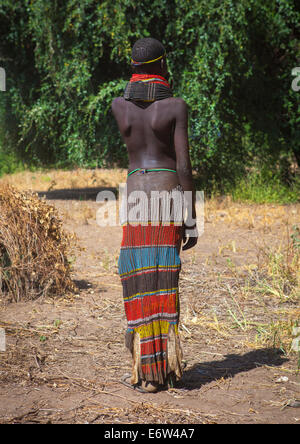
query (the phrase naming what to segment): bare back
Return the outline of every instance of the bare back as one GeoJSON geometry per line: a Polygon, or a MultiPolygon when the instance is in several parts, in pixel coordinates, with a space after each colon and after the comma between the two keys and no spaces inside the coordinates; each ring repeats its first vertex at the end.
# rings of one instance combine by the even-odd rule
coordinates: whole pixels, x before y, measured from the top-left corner
{"type": "MultiPolygon", "coordinates": [[[[145,191],[151,197],[151,191],[173,190],[179,183],[185,191],[193,191],[193,204],[188,210],[191,218],[196,219],[195,198],[195,190],[193,182],[188,140],[188,114],[186,102],[179,98],[167,98],[153,103],[146,108],[142,108],[120,97],[114,100],[112,104],[112,110],[115,117],[122,137],[127,147],[129,159],[129,172],[139,168],[167,168],[176,170],[176,172],[161,171],[157,172],[148,172],[144,175],[137,172],[129,176],[127,180],[127,193],[137,190],[145,191]]],[[[197,242],[197,236],[188,237],[184,234],[184,242],[183,251],[192,248],[197,242]]]]}
{"type": "MultiPolygon", "coordinates": [[[[142,108],[120,97],[113,101],[112,110],[117,122],[122,137],[127,147],[129,159],[129,172],[139,168],[166,168],[176,170],[178,167],[178,150],[176,150],[176,129],[182,113],[182,99],[174,98],[168,98],[152,103],[146,108],[142,108]]],[[[180,183],[180,181],[177,173],[161,171],[163,172],[149,172],[146,174],[135,173],[128,177],[128,191],[139,189],[148,192],[152,190],[170,190],[180,183]]],[[[184,142],[182,148],[187,145],[187,128],[185,128],[184,142]]]]}

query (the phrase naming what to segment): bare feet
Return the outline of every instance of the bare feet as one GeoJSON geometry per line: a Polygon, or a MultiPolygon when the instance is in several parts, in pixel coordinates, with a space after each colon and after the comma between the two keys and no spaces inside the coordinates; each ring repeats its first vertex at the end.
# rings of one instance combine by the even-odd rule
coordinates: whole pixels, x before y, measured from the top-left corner
{"type": "Polygon", "coordinates": [[[158,389],[157,384],[149,382],[142,380],[141,383],[141,388],[146,391],[150,393],[154,393],[158,391],[158,389]]]}
{"type": "Polygon", "coordinates": [[[154,393],[158,391],[158,385],[155,383],[148,382],[144,380],[143,380],[138,384],[136,384],[132,385],[130,381],[131,379],[131,375],[129,374],[125,374],[122,378],[120,382],[125,385],[125,386],[143,393],[154,393]]]}

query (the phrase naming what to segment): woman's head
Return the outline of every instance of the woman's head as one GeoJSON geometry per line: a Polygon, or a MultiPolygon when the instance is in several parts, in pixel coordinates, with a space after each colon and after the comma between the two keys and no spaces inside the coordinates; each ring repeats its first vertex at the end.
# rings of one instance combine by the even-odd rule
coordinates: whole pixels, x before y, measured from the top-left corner
{"type": "Polygon", "coordinates": [[[164,47],[161,42],[153,38],[142,38],[137,41],[132,48],[131,61],[132,66],[135,73],[155,74],[165,76],[168,74],[167,68],[166,57],[166,52],[164,47]]]}

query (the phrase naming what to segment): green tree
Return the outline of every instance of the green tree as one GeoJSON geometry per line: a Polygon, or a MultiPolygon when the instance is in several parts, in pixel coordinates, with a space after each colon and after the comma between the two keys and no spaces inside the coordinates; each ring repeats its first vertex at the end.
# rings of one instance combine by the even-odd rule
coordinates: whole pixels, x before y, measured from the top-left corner
{"type": "Polygon", "coordinates": [[[190,141],[193,166],[207,186],[217,183],[223,187],[242,177],[252,165],[266,165],[275,173],[285,175],[292,161],[300,157],[299,116],[299,94],[291,89],[292,69],[299,65],[300,49],[299,45],[300,11],[295,0],[242,0],[238,2],[231,0],[143,0],[137,3],[130,0],[103,1],[91,0],[52,0],[2,0],[0,7],[0,63],[7,70],[7,92],[0,94],[1,105],[5,112],[4,133],[5,147],[11,147],[24,161],[42,165],[49,164],[58,166],[75,165],[85,166],[126,165],[127,157],[110,109],[111,100],[122,93],[130,74],[130,52],[132,44],[140,37],[152,36],[162,41],[167,48],[169,68],[174,82],[174,94],[181,96],[187,101],[190,111],[190,141]]]}

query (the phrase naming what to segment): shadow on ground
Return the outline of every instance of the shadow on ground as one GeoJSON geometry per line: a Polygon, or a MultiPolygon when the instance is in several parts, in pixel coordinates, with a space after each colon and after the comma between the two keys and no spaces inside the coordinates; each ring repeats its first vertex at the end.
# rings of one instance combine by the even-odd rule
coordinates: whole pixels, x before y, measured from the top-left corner
{"type": "Polygon", "coordinates": [[[93,287],[91,283],[85,280],[73,280],[73,282],[79,291],[80,290],[87,290],[92,288],[93,287]]]}
{"type": "Polygon", "coordinates": [[[86,280],[78,280],[74,279],[73,282],[77,289],[78,290],[80,291],[85,290],[96,290],[102,293],[106,293],[108,291],[106,287],[98,286],[86,280]]]}
{"type": "Polygon", "coordinates": [[[221,378],[233,378],[236,374],[249,371],[256,368],[266,365],[274,367],[282,365],[285,362],[289,360],[281,355],[284,355],[280,349],[272,348],[266,348],[264,349],[254,350],[243,355],[233,354],[225,355],[225,359],[194,364],[193,366],[185,371],[183,376],[176,386],[177,388],[195,389],[221,378]]]}
{"type": "Polygon", "coordinates": [[[44,197],[49,200],[81,200],[79,201],[91,200],[96,201],[96,198],[99,192],[108,191],[113,192],[117,200],[119,191],[116,187],[89,187],[91,188],[66,189],[62,189],[43,191],[38,191],[37,193],[39,197],[44,197]]]}

